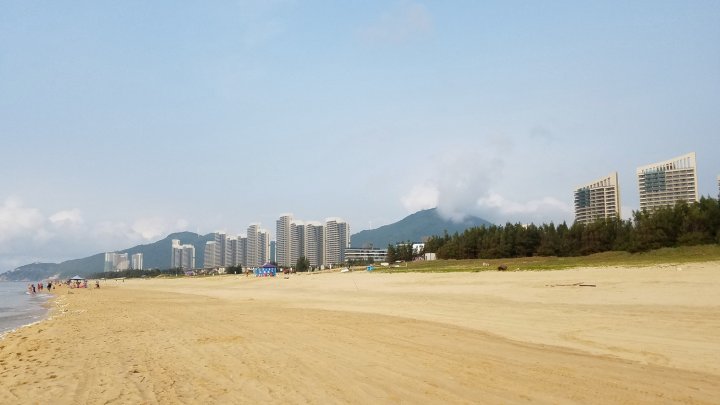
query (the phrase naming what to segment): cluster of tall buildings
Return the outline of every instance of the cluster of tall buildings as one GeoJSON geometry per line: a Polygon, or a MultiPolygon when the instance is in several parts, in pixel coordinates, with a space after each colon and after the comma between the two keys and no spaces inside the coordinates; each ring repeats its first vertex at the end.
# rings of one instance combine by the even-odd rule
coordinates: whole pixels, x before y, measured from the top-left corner
{"type": "Polygon", "coordinates": [[[258,267],[271,260],[271,245],[270,234],[267,230],[260,228],[260,224],[252,224],[247,228],[247,232],[245,237],[239,235],[236,237],[228,236],[223,232],[219,232],[213,233],[213,240],[206,242],[204,253],[204,259],[203,268],[209,268],[229,266],[258,267]]]}
{"type": "MultiPolygon", "coordinates": [[[[696,156],[693,152],[675,158],[638,167],[636,172],[640,204],[640,210],[651,211],[661,207],[671,206],[679,202],[698,202],[698,189],[696,156]]],[[[620,194],[617,171],[609,175],[576,188],[574,193],[575,221],[582,223],[589,223],[601,218],[615,218],[620,217],[620,194]]],[[[718,187],[720,196],[720,176],[718,176],[718,187]]]]}
{"type": "Polygon", "coordinates": [[[137,270],[143,270],[143,254],[139,253],[133,254],[128,260],[128,253],[105,252],[104,272],[122,271],[130,269],[137,270]]]}
{"type": "Polygon", "coordinates": [[[223,232],[213,233],[212,239],[205,244],[203,268],[227,267],[240,265],[244,268],[257,267],[274,260],[280,267],[294,267],[301,256],[308,259],[310,266],[317,267],[343,263],[345,259],[345,250],[350,247],[350,225],[340,218],[327,218],[325,222],[295,220],[292,214],[284,214],[276,221],[276,241],[272,241],[270,232],[256,223],[249,225],[245,236],[229,236],[223,232]]]}
{"type": "Polygon", "coordinates": [[[194,269],[195,267],[195,247],[191,244],[181,244],[179,239],[173,239],[171,245],[172,249],[171,264],[171,268],[194,269]]]}
{"type": "Polygon", "coordinates": [[[282,267],[293,267],[301,256],[308,259],[310,266],[317,267],[345,263],[345,250],[350,247],[351,240],[349,224],[340,218],[327,218],[324,224],[316,221],[303,221],[294,219],[293,214],[283,214],[276,222],[276,260],[278,265],[282,267]]]}

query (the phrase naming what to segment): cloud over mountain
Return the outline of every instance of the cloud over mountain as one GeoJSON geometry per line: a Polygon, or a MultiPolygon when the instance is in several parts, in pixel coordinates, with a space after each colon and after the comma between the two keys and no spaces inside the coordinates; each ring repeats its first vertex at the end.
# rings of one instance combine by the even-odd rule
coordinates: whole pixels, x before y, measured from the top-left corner
{"type": "Polygon", "coordinates": [[[104,250],[112,250],[120,246],[146,242],[174,231],[185,230],[188,226],[188,222],[182,219],[172,220],[161,217],[150,217],[138,218],[131,223],[115,220],[88,221],[84,217],[80,209],[74,208],[61,210],[48,215],[37,208],[26,205],[18,196],[10,196],[0,206],[0,272],[11,269],[19,265],[36,261],[58,261],[73,257],[77,257],[104,250]]]}
{"type": "Polygon", "coordinates": [[[419,180],[399,199],[408,212],[436,206],[440,215],[445,218],[458,221],[468,216],[479,216],[495,223],[514,222],[545,222],[565,218],[572,213],[572,208],[568,203],[549,196],[527,199],[506,197],[497,189],[502,187],[507,162],[513,159],[514,142],[509,137],[497,137],[485,142],[479,142],[474,147],[459,149],[448,148],[431,159],[434,163],[428,166],[426,178],[419,180]]]}

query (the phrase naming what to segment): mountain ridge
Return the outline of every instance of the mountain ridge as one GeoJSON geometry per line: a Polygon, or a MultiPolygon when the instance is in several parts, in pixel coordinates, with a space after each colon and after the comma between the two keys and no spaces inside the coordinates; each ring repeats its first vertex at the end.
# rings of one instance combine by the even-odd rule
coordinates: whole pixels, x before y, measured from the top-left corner
{"type": "Polygon", "coordinates": [[[431,236],[441,235],[446,231],[450,234],[457,232],[462,232],[468,228],[493,225],[488,221],[478,217],[470,216],[459,222],[445,219],[438,213],[437,208],[432,208],[413,213],[394,223],[370,230],[363,230],[351,236],[351,243],[353,247],[367,247],[371,245],[376,248],[383,248],[391,244],[410,241],[415,242],[422,242],[431,236]]]}
{"type": "MultiPolygon", "coordinates": [[[[24,265],[4,273],[0,274],[0,281],[37,281],[51,277],[69,278],[75,275],[87,276],[104,271],[104,252],[82,258],[66,260],[60,263],[33,263],[24,265]]],[[[130,256],[136,253],[143,253],[143,267],[147,269],[154,268],[166,269],[171,267],[171,239],[178,239],[184,244],[194,244],[196,253],[196,264],[203,264],[205,243],[210,239],[212,234],[202,236],[192,232],[178,232],[170,234],[164,238],[155,242],[135,246],[121,250],[114,250],[119,253],[126,253],[130,256]]]]}

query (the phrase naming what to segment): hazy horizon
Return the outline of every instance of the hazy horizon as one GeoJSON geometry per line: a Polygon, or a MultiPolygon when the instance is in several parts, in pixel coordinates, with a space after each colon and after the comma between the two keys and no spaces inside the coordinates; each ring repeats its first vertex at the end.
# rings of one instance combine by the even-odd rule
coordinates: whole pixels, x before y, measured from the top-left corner
{"type": "Polygon", "coordinates": [[[238,0],[206,4],[148,3],[8,2],[0,15],[0,176],[0,272],[37,261],[54,262],[156,241],[175,231],[244,233],[249,223],[260,223],[275,236],[275,219],[289,211],[300,220],[346,219],[354,233],[392,223],[416,211],[436,206],[446,218],[474,215],[492,222],[573,222],[572,194],[575,187],[618,171],[623,218],[639,207],[635,168],[696,151],[700,194],[717,197],[720,141],[720,47],[720,3],[709,1],[610,1],[587,4],[565,1],[547,3],[407,1],[344,3],[238,0]]]}

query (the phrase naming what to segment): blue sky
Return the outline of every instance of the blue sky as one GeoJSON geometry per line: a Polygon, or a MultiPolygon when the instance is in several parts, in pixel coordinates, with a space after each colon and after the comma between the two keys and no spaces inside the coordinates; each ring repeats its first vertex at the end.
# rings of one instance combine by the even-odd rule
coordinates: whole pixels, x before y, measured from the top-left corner
{"type": "Polygon", "coordinates": [[[505,1],[489,2],[467,1],[275,1],[208,2],[0,1],[0,271],[37,260],[62,260],[154,241],[176,230],[242,234],[250,222],[260,222],[274,234],[275,218],[288,211],[307,221],[341,216],[357,231],[391,223],[414,211],[437,205],[446,216],[478,215],[497,223],[571,221],[573,188],[618,170],[625,217],[638,207],[636,167],[696,151],[701,195],[716,195],[720,161],[720,1],[505,1]]]}

